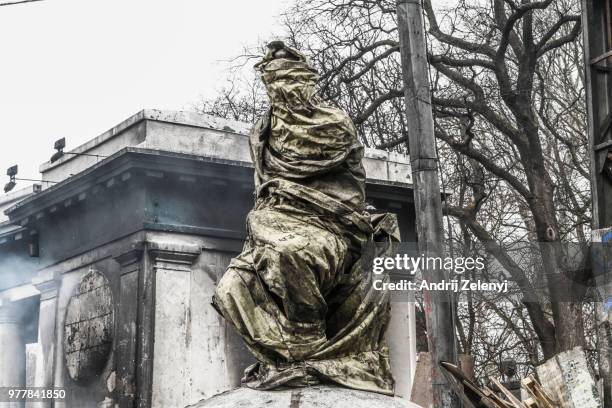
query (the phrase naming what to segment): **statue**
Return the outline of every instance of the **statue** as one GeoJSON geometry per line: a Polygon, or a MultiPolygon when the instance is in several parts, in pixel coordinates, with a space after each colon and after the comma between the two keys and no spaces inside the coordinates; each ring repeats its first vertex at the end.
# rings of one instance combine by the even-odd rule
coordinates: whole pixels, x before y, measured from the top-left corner
{"type": "Polygon", "coordinates": [[[248,236],[241,254],[234,258],[219,283],[213,298],[213,306],[237,330],[258,362],[246,370],[243,382],[249,388],[269,390],[281,387],[302,387],[323,383],[331,383],[358,390],[394,395],[394,383],[390,368],[389,353],[384,337],[390,316],[389,293],[374,290],[362,268],[361,255],[364,245],[372,241],[398,242],[399,236],[396,218],[389,214],[370,214],[365,211],[365,173],[362,163],[364,150],[357,137],[354,124],[344,111],[323,104],[315,93],[317,74],[300,52],[279,42],[272,42],[263,60],[254,66],[260,74],[270,99],[271,108],[255,125],[250,136],[251,153],[255,169],[256,202],[247,219],[248,236]]]}

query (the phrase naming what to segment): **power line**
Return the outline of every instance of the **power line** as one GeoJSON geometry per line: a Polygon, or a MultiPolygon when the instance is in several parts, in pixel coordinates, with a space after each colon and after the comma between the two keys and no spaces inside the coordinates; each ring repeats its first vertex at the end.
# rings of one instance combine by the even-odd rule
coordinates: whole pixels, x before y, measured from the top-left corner
{"type": "Polygon", "coordinates": [[[0,3],[0,6],[5,6],[16,5],[26,3],[44,1],[42,0],[19,0],[21,1],[17,1],[5,3],[0,3]]]}

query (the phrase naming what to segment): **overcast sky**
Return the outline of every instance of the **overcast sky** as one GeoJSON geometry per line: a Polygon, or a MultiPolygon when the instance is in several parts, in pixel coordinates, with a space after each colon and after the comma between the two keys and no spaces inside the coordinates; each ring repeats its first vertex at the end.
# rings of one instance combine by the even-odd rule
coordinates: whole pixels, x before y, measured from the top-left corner
{"type": "MultiPolygon", "coordinates": [[[[6,168],[18,163],[21,177],[39,178],[38,166],[52,155],[53,141],[66,136],[68,150],[75,147],[107,130],[143,108],[186,109],[202,95],[212,95],[223,83],[226,60],[240,53],[244,46],[254,44],[260,39],[267,39],[279,31],[278,17],[288,0],[240,0],[222,1],[200,0],[47,0],[39,2],[0,7],[0,187],[7,181],[6,168]]],[[[18,187],[23,187],[28,183],[20,182],[18,187]]]]}

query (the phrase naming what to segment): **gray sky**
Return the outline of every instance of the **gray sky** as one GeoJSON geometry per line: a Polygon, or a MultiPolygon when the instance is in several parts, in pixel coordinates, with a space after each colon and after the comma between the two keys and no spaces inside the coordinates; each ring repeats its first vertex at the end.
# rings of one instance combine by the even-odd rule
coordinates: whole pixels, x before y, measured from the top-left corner
{"type": "MultiPolygon", "coordinates": [[[[107,130],[143,108],[186,109],[202,95],[211,95],[223,85],[226,60],[240,53],[244,46],[253,44],[279,31],[278,17],[288,0],[235,0],[229,1],[189,0],[46,0],[27,4],[0,7],[0,188],[7,181],[6,168],[14,164],[20,165],[19,177],[39,178],[38,166],[52,155],[54,140],[66,136],[68,149],[75,147],[107,130]]],[[[19,182],[18,188],[26,186],[27,182],[19,182]]]]}

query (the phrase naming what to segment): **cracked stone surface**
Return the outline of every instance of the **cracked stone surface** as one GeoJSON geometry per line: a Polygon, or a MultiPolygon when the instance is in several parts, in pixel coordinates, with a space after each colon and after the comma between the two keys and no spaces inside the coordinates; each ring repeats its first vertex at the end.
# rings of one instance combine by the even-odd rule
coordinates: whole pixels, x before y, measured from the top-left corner
{"type": "Polygon", "coordinates": [[[186,408],[380,408],[419,408],[421,407],[402,398],[387,396],[380,394],[331,386],[315,386],[308,388],[300,388],[283,390],[267,391],[255,390],[247,388],[238,388],[212,397],[190,406],[186,408]]]}

